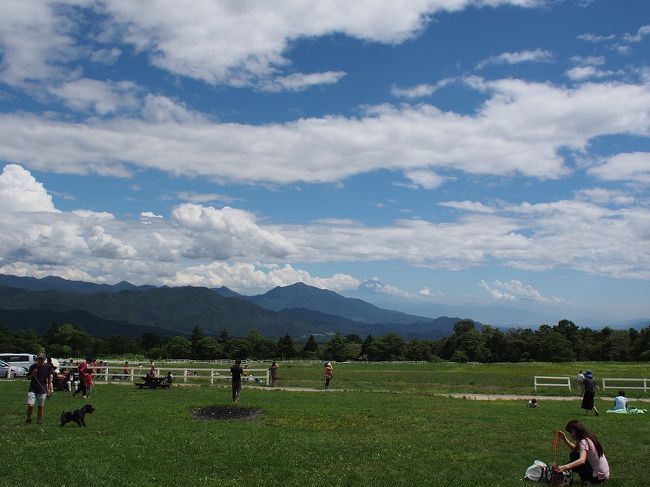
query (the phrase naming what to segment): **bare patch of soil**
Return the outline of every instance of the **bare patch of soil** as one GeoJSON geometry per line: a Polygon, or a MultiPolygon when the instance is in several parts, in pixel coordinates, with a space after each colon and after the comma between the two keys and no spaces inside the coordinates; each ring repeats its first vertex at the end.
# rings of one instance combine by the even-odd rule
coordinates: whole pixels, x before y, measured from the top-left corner
{"type": "Polygon", "coordinates": [[[204,421],[217,420],[246,420],[255,418],[261,415],[262,413],[261,409],[242,407],[216,406],[208,406],[192,410],[192,415],[195,419],[204,421]]]}

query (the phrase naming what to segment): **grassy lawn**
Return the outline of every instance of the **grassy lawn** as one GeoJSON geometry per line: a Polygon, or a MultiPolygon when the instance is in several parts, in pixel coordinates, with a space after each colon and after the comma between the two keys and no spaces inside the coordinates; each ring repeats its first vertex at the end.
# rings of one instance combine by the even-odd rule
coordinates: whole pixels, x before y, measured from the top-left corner
{"type": "MultiPolygon", "coordinates": [[[[0,485],[66,486],[89,485],[134,486],[351,486],[434,485],[457,486],[521,486],[524,469],[536,459],[551,462],[553,431],[575,418],[583,420],[601,439],[614,474],[608,485],[632,487],[649,485],[643,467],[650,452],[647,441],[650,430],[650,416],[584,416],[577,402],[541,401],[541,409],[527,409],[524,401],[476,401],[433,396],[417,389],[422,381],[443,373],[457,385],[480,384],[495,386],[528,375],[527,365],[497,367],[492,375],[478,371],[487,366],[472,366],[472,375],[454,369],[433,369],[426,366],[335,364],[336,387],[363,386],[368,391],[297,392],[243,388],[241,407],[261,408],[261,416],[247,421],[197,421],[189,414],[194,408],[215,405],[231,405],[229,387],[176,387],[169,390],[136,390],[134,386],[97,385],[91,401],[97,412],[87,417],[88,428],[58,427],[60,411],[79,408],[84,400],[59,392],[46,405],[45,425],[23,425],[27,382],[0,382],[0,436],[3,440],[0,458],[0,485]]],[[[307,386],[312,374],[314,386],[320,386],[320,366],[282,366],[283,381],[307,386]]],[[[603,363],[592,369],[609,371],[603,363]]],[[[557,455],[564,463],[566,448],[557,455]]],[[[600,400],[603,411],[610,404],[600,400]]],[[[568,376],[573,367],[560,374],[568,376]]]]}
{"type": "MultiPolygon", "coordinates": [[[[646,363],[531,363],[509,364],[505,363],[491,364],[423,363],[412,364],[404,363],[351,363],[334,363],[333,388],[350,390],[404,392],[420,394],[435,394],[453,392],[474,393],[576,396],[577,392],[574,378],[578,371],[593,370],[599,385],[601,378],[650,378],[650,366],[646,363]],[[541,388],[534,393],[533,380],[534,375],[543,376],[563,376],[571,378],[572,392],[566,388],[552,387],[541,388]]],[[[280,386],[310,388],[323,388],[323,363],[297,362],[280,364],[280,386]]],[[[650,397],[648,392],[629,390],[628,397],[650,397]]],[[[254,363],[249,366],[254,369],[267,368],[271,363],[254,363]]],[[[599,391],[599,394],[611,396],[616,395],[617,390],[599,391]]],[[[163,372],[172,365],[156,363],[163,372]]],[[[205,364],[189,364],[188,367],[211,367],[205,364]]],[[[205,383],[206,379],[191,379],[193,383],[205,383]]],[[[227,364],[211,366],[215,368],[228,369],[227,364]]],[[[625,389],[627,384],[621,384],[621,388],[625,389]]]]}

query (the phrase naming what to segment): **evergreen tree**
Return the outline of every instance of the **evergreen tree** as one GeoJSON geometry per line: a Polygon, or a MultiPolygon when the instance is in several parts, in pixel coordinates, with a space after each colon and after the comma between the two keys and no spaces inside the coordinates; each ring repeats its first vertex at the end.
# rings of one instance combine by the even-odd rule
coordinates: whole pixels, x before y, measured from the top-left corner
{"type": "Polygon", "coordinates": [[[277,347],[277,352],[278,356],[284,359],[290,358],[294,357],[296,352],[294,346],[293,341],[290,335],[286,333],[286,335],[282,337],[278,340],[277,347]]]}
{"type": "Polygon", "coordinates": [[[319,347],[313,335],[310,335],[307,341],[303,347],[301,353],[302,357],[307,359],[314,358],[318,357],[318,351],[319,347]]]}

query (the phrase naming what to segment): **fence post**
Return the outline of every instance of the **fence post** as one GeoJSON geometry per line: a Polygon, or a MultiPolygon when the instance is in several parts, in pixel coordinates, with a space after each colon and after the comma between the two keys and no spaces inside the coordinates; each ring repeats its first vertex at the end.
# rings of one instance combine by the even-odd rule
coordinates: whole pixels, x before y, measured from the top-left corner
{"type": "Polygon", "coordinates": [[[214,383],[214,370],[211,370],[210,373],[210,382],[212,386],[214,383]]]}

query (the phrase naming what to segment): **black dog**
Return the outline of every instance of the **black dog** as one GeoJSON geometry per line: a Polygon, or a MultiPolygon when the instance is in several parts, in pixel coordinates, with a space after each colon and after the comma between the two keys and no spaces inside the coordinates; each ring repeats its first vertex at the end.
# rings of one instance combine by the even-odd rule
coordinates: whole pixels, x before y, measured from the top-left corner
{"type": "Polygon", "coordinates": [[[85,414],[92,413],[96,410],[90,404],[86,404],[81,408],[77,410],[69,412],[62,412],[61,417],[61,427],[65,426],[69,422],[76,422],[80,428],[82,426],[86,427],[85,418],[85,414]]]}

